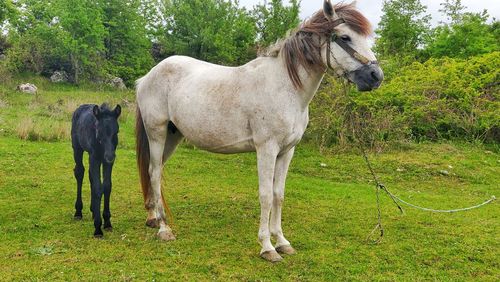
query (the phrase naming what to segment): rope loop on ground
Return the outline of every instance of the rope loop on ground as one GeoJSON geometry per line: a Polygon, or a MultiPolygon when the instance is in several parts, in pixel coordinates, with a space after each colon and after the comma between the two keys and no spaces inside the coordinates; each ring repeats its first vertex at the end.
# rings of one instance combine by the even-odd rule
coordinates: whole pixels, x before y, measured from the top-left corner
{"type": "Polygon", "coordinates": [[[437,213],[452,213],[466,211],[479,208],[491,203],[497,198],[494,195],[488,200],[473,206],[462,208],[444,210],[442,209],[435,209],[419,206],[408,202],[390,192],[385,185],[380,182],[375,172],[366,152],[366,149],[356,130],[355,121],[360,119],[357,112],[355,112],[354,101],[348,96],[349,88],[349,83],[344,83],[343,88],[345,97],[348,99],[347,108],[349,109],[348,114],[348,119],[350,119],[353,137],[357,144],[362,154],[366,164],[376,184],[376,194],[378,218],[378,222],[372,231],[368,234],[367,240],[375,244],[377,244],[381,242],[384,235],[384,230],[382,225],[382,221],[380,205],[380,190],[382,190],[390,197],[401,213],[405,213],[403,209],[399,203],[400,203],[419,210],[437,213]],[[380,236],[377,240],[371,239],[376,230],[380,230],[380,236]]]}

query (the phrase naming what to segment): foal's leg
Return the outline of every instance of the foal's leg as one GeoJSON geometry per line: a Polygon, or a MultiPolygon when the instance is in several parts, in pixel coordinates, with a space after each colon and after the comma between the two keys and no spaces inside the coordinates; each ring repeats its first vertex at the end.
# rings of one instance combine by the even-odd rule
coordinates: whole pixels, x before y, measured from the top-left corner
{"type": "MultiPolygon", "coordinates": [[[[183,139],[183,135],[178,131],[174,132],[168,132],[165,143],[165,147],[163,153],[162,159],[162,163],[165,164],[167,160],[171,157],[178,145],[183,139]]],[[[158,226],[158,222],[157,218],[158,218],[154,208],[154,204],[148,199],[146,205],[148,212],[148,217],[146,223],[146,225],[153,228],[158,226]]],[[[152,195],[154,192],[150,191],[149,195],[152,195]]]]}
{"type": "Polygon", "coordinates": [[[271,215],[271,223],[270,225],[271,233],[276,240],[276,252],[284,254],[294,254],[295,250],[291,247],[290,243],[284,236],[282,231],[281,222],[281,218],[282,206],[284,199],[285,186],[285,182],[289,165],[294,153],[294,148],[293,148],[277,158],[276,162],[276,166],[274,175],[273,198],[273,205],[271,215]]]}
{"type": "Polygon", "coordinates": [[[101,201],[102,195],[101,174],[101,160],[94,155],[90,153],[89,160],[89,175],[91,186],[91,209],[93,216],[95,230],[94,237],[99,238],[103,236],[103,233],[101,229],[102,222],[100,212],[101,201]]]}
{"type": "Polygon", "coordinates": [[[112,188],[112,182],[111,178],[112,174],[113,163],[108,163],[104,162],[103,165],[103,182],[104,204],[104,209],[103,213],[104,225],[104,229],[107,231],[112,231],[112,227],[110,219],[111,216],[109,204],[110,202],[110,196],[112,188]]]}
{"type": "Polygon", "coordinates": [[[260,253],[261,257],[271,262],[277,262],[282,260],[282,257],[277,253],[270,240],[269,219],[271,209],[273,201],[273,180],[277,154],[278,154],[278,148],[274,144],[268,143],[257,148],[257,158],[259,182],[259,195],[261,207],[261,214],[259,231],[258,236],[262,248],[260,253]]]}
{"type": "Polygon", "coordinates": [[[159,238],[167,241],[176,239],[170,228],[166,223],[166,218],[161,195],[161,177],[163,166],[162,164],[163,154],[166,142],[166,135],[167,133],[166,126],[158,126],[160,127],[146,128],[149,141],[150,151],[150,159],[149,172],[151,183],[151,188],[153,193],[153,197],[149,199],[153,204],[155,213],[159,218],[159,222],[160,228],[158,234],[159,238]]]}
{"type": "Polygon", "coordinates": [[[75,205],[75,212],[74,217],[77,221],[78,220],[82,219],[82,211],[83,207],[82,196],[81,197],[82,191],[82,185],[84,174],[85,169],[82,161],[83,155],[83,150],[82,150],[78,148],[73,148],[74,160],[75,161],[74,176],[76,178],[77,184],[77,195],[75,205]]]}

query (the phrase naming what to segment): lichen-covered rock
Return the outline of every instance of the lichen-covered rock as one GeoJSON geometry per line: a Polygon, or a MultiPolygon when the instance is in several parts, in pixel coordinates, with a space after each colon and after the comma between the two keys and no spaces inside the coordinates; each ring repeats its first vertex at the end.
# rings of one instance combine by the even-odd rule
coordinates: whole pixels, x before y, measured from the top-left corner
{"type": "Polygon", "coordinates": [[[51,82],[56,83],[61,83],[68,82],[68,76],[66,72],[64,71],[55,71],[50,78],[51,82]]]}
{"type": "Polygon", "coordinates": [[[115,88],[122,90],[127,89],[127,88],[122,79],[118,77],[111,77],[107,82],[107,84],[115,88]]]}
{"type": "Polygon", "coordinates": [[[25,83],[17,86],[17,90],[22,92],[24,93],[33,94],[33,95],[37,93],[37,87],[33,84],[29,83],[25,83]]]}

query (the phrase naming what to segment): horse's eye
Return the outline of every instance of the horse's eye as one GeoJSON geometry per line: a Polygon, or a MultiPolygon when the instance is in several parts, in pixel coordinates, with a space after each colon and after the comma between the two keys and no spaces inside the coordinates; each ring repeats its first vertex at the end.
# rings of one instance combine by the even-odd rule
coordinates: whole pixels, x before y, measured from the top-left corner
{"type": "Polygon", "coordinates": [[[351,42],[351,38],[347,35],[342,35],[344,36],[341,36],[342,41],[347,42],[351,42]]]}

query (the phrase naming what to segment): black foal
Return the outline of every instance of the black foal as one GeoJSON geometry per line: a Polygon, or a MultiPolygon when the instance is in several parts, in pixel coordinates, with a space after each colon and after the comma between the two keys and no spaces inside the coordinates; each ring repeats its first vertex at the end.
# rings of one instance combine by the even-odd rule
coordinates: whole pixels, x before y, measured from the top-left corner
{"type": "Polygon", "coordinates": [[[74,175],[77,181],[77,197],[75,205],[76,211],[74,217],[77,220],[82,218],[82,211],[83,205],[81,196],[82,188],[82,183],[85,171],[82,160],[84,151],[89,152],[89,175],[91,190],[91,204],[90,209],[93,215],[95,229],[94,236],[99,237],[104,236],[101,228],[102,223],[100,214],[101,200],[103,192],[104,194],[104,209],[103,214],[105,230],[111,231],[112,227],[110,219],[111,215],[109,207],[110,197],[112,184],[111,180],[112,170],[115,158],[115,152],[118,142],[118,136],[119,126],[117,120],[121,112],[121,108],[118,104],[115,109],[111,110],[106,104],[100,106],[87,104],[81,106],[73,113],[72,122],[71,134],[74,157],[75,162],[74,175]],[[103,169],[103,181],[101,184],[101,164],[103,169]]]}

